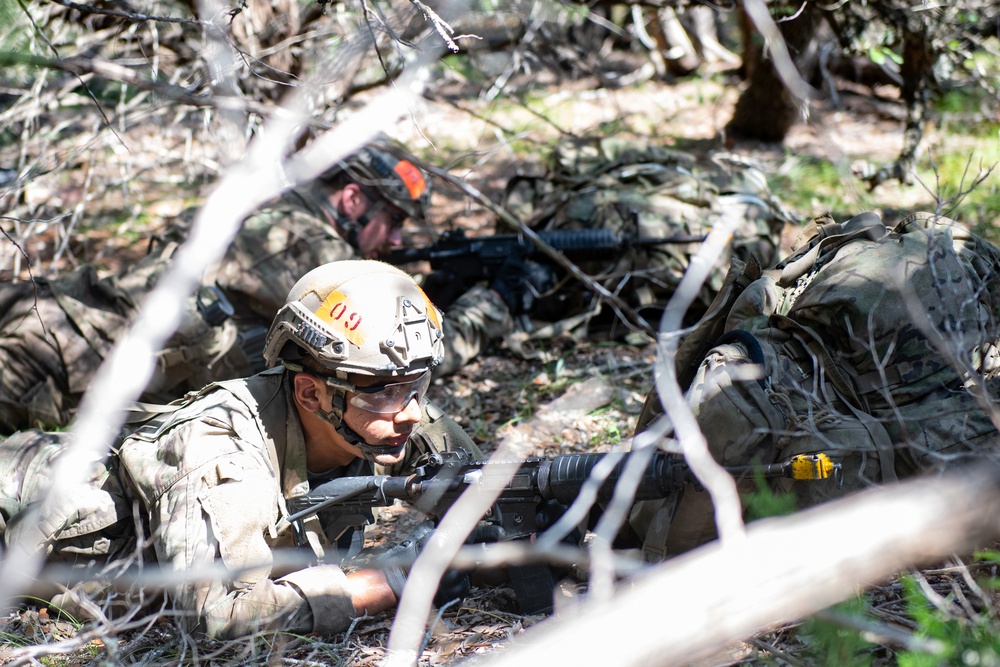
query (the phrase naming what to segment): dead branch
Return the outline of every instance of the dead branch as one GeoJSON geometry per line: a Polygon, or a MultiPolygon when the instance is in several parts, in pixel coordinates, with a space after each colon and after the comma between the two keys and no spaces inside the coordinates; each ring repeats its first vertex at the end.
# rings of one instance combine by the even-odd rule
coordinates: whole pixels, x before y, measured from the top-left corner
{"type": "Polygon", "coordinates": [[[662,565],[650,574],[624,583],[613,600],[602,604],[582,604],[574,610],[528,630],[513,648],[491,661],[477,663],[494,667],[557,663],[564,664],[681,665],[708,651],[746,637],[770,625],[797,620],[824,609],[893,574],[920,564],[930,564],[986,544],[1000,534],[995,517],[1000,508],[1000,467],[993,463],[870,490],[785,518],[765,520],[749,525],[746,540],[729,548],[715,542],[662,565]]]}
{"type": "Polygon", "coordinates": [[[125,11],[100,8],[95,6],[77,3],[69,0],[51,0],[56,4],[78,11],[84,16],[92,14],[112,17],[129,22],[154,22],[205,25],[207,23],[197,19],[178,17],[151,15],[125,11]]]}
{"type": "Polygon", "coordinates": [[[198,107],[206,107],[226,110],[243,111],[269,117],[281,112],[279,107],[258,102],[245,98],[203,93],[172,84],[155,81],[140,75],[137,71],[115,63],[96,58],[73,57],[69,58],[46,58],[20,54],[0,53],[0,67],[6,67],[18,64],[63,71],[79,76],[86,74],[93,74],[107,80],[133,86],[141,90],[152,92],[178,103],[198,107]]]}

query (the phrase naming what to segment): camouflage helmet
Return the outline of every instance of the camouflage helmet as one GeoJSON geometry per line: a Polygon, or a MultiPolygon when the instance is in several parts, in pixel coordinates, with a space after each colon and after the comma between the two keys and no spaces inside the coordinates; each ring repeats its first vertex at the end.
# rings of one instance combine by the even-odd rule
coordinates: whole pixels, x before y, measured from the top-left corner
{"type": "Polygon", "coordinates": [[[441,314],[421,289],[407,273],[389,264],[374,260],[348,260],[329,263],[311,270],[294,285],[272,323],[265,344],[264,356],[268,369],[281,364],[292,370],[303,370],[303,361],[309,356],[321,367],[344,379],[349,374],[387,377],[408,375],[429,369],[442,361],[444,354],[441,314]]]}
{"type": "Polygon", "coordinates": [[[364,189],[374,190],[376,194],[415,220],[424,220],[427,216],[431,192],[430,183],[423,171],[407,159],[400,157],[382,147],[367,146],[338,163],[337,167],[364,189]]]}

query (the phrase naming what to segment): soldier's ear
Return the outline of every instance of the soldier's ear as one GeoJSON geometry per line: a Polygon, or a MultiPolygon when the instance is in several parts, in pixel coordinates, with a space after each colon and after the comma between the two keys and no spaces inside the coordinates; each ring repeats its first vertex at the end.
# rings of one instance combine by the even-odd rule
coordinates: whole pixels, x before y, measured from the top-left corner
{"type": "Polygon", "coordinates": [[[369,201],[362,191],[360,186],[354,183],[349,183],[343,187],[340,203],[343,213],[349,218],[353,220],[361,216],[367,209],[369,205],[369,201]]]}
{"type": "Polygon", "coordinates": [[[306,373],[297,373],[293,379],[293,393],[296,403],[305,410],[310,412],[314,412],[322,407],[322,400],[325,395],[325,384],[319,379],[306,373]]]}

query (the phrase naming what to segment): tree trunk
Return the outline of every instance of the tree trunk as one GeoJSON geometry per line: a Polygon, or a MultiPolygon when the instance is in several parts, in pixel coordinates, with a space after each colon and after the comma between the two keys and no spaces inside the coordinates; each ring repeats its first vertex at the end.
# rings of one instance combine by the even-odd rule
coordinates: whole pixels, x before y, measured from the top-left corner
{"type": "MultiPolygon", "coordinates": [[[[727,134],[739,137],[757,139],[765,141],[782,141],[792,126],[802,118],[803,112],[794,98],[785,87],[773,65],[773,61],[764,54],[764,47],[749,20],[742,20],[744,35],[744,52],[745,70],[749,83],[738,99],[732,118],[726,126],[727,134]]],[[[821,16],[820,11],[810,3],[805,5],[796,17],[781,21],[782,14],[775,17],[790,54],[803,78],[808,81],[816,60],[812,41],[821,16]]],[[[779,8],[794,10],[784,5],[775,5],[772,14],[779,8]]]]}

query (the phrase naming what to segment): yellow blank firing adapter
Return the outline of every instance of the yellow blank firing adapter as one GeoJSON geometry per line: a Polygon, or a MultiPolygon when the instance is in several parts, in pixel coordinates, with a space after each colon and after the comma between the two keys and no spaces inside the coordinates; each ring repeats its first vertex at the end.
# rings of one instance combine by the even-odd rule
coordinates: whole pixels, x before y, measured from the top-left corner
{"type": "Polygon", "coordinates": [[[794,455],[783,465],[786,476],[796,480],[819,480],[834,477],[839,488],[843,484],[841,464],[833,462],[827,454],[821,453],[794,455]]]}
{"type": "Polygon", "coordinates": [[[827,454],[823,453],[797,455],[788,460],[788,476],[793,479],[800,480],[808,480],[827,479],[840,470],[840,464],[834,464],[827,454]]]}
{"type": "Polygon", "coordinates": [[[837,481],[838,489],[842,484],[842,467],[840,463],[834,463],[826,453],[818,453],[796,455],[782,462],[764,465],[725,467],[733,475],[760,474],[766,477],[784,477],[800,481],[823,480],[832,477],[837,481]]]}

